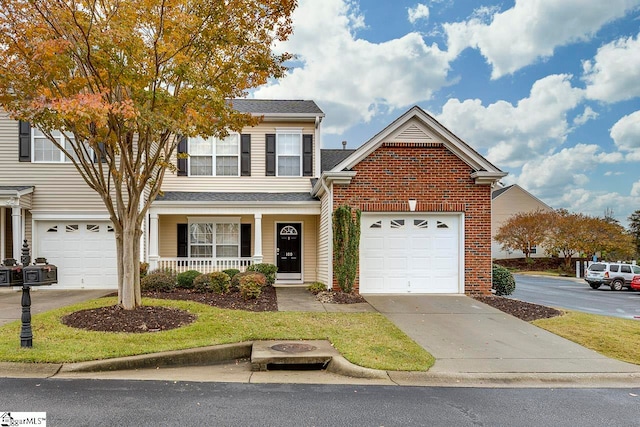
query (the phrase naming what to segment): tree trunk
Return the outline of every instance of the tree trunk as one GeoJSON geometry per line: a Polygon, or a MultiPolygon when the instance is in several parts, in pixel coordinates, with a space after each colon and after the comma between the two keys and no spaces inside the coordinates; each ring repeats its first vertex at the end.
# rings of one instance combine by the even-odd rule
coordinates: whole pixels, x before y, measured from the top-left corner
{"type": "Polygon", "coordinates": [[[141,295],[139,279],[139,260],[140,252],[139,245],[141,232],[134,219],[122,218],[123,222],[122,226],[121,247],[118,251],[118,266],[119,288],[119,303],[125,310],[132,310],[141,305],[141,295]]]}

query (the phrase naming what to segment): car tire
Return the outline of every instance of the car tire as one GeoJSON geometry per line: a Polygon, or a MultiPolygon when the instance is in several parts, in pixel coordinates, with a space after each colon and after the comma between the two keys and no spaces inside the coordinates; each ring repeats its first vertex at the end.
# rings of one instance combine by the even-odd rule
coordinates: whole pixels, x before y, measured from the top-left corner
{"type": "Polygon", "coordinates": [[[610,286],[612,291],[619,291],[623,289],[624,283],[621,279],[614,279],[616,280],[612,281],[610,286]]]}
{"type": "Polygon", "coordinates": [[[595,290],[596,289],[600,289],[598,288],[602,285],[599,283],[589,283],[590,287],[595,290]]]}

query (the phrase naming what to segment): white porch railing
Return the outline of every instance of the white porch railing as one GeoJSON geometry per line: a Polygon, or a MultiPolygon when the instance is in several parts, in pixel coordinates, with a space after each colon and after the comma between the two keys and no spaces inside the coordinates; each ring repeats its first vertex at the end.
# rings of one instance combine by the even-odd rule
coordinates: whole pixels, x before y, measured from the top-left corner
{"type": "Polygon", "coordinates": [[[175,258],[167,258],[163,257],[158,260],[158,269],[163,269],[168,268],[180,273],[189,270],[195,270],[201,273],[208,273],[216,271],[222,271],[228,269],[236,269],[244,272],[248,266],[254,264],[254,258],[192,258],[185,257],[175,258]]]}

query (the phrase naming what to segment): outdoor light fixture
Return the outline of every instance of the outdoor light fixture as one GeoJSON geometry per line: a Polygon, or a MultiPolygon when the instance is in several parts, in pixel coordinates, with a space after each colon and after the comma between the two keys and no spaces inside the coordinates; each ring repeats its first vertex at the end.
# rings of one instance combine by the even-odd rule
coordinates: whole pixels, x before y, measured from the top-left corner
{"type": "Polygon", "coordinates": [[[409,210],[412,212],[414,212],[416,208],[417,204],[417,200],[415,199],[409,199],[408,202],[409,206],[409,210]]]}

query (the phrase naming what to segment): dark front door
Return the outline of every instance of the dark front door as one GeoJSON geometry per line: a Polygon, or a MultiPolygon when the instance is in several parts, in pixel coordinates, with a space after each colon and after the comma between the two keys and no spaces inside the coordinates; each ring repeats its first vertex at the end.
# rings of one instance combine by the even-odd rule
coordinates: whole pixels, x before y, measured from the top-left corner
{"type": "Polygon", "coordinates": [[[301,279],[301,232],[302,228],[300,223],[279,223],[277,226],[277,246],[276,250],[277,254],[278,278],[285,279],[301,279]]]}

